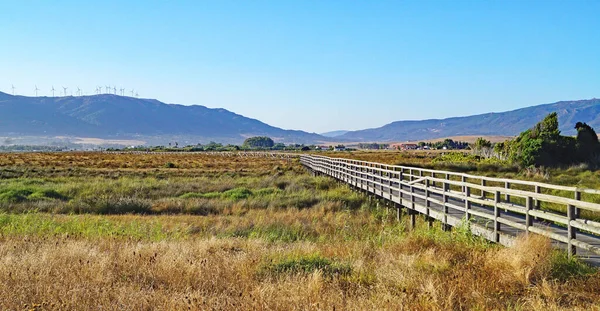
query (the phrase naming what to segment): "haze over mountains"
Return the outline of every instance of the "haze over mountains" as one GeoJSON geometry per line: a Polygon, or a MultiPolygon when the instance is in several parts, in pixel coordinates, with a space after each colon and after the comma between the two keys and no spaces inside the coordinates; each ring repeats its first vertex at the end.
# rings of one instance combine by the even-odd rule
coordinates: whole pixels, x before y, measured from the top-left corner
{"type": "Polygon", "coordinates": [[[164,103],[153,99],[143,99],[106,94],[90,96],[44,97],[14,96],[0,92],[0,136],[9,137],[82,137],[108,139],[132,139],[144,141],[148,144],[164,144],[174,141],[185,143],[206,143],[210,141],[239,144],[246,138],[252,136],[268,136],[279,142],[289,143],[358,142],[391,142],[423,140],[454,136],[477,135],[494,135],[511,136],[531,127],[549,113],[556,111],[559,116],[560,127],[564,135],[575,135],[574,124],[579,121],[586,122],[596,129],[600,129],[600,99],[561,102],[524,108],[506,112],[481,114],[473,116],[417,121],[397,121],[378,128],[347,132],[343,131],[329,132],[322,135],[294,130],[286,130],[268,125],[258,120],[245,117],[223,109],[213,109],[198,105],[188,106],[164,103]]]}
{"type": "Polygon", "coordinates": [[[340,136],[349,132],[350,131],[344,130],[336,130],[338,131],[333,131],[322,133],[319,134],[326,137],[336,137],[340,136]]]}

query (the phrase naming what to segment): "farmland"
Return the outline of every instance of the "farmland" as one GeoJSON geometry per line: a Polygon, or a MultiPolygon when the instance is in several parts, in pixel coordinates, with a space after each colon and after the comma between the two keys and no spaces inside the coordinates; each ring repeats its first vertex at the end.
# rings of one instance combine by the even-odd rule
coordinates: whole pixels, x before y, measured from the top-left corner
{"type": "MultiPolygon", "coordinates": [[[[306,173],[296,159],[249,158],[191,154],[22,153],[0,154],[0,309],[18,310],[90,309],[295,310],[397,310],[500,309],[533,310],[592,309],[600,302],[600,276],[595,270],[552,249],[549,240],[535,236],[520,239],[515,248],[502,248],[473,236],[461,228],[446,233],[437,227],[430,229],[421,220],[412,231],[381,204],[325,177],[314,177],[306,173]]],[[[395,164],[434,165],[436,155],[367,152],[335,155],[395,164]]],[[[571,182],[585,181],[584,172],[574,169],[553,174],[571,182]]],[[[509,169],[496,174],[522,174],[509,169]]],[[[526,178],[544,178],[534,174],[526,178]]]]}

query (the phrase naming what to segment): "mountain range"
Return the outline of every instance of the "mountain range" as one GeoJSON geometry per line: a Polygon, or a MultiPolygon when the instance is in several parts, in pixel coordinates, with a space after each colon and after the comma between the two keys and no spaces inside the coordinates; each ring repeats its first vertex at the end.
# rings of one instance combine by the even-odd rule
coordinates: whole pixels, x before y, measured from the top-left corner
{"type": "Polygon", "coordinates": [[[577,121],[585,122],[600,131],[600,99],[593,99],[587,100],[565,101],[523,108],[506,112],[494,113],[488,113],[463,117],[455,117],[443,119],[434,119],[415,121],[398,121],[376,128],[348,132],[334,139],[361,142],[392,142],[425,140],[443,137],[479,135],[484,136],[514,136],[531,127],[544,118],[548,113],[557,112],[559,120],[559,126],[563,135],[575,135],[576,131],[574,127],[577,121]]]}
{"type": "Polygon", "coordinates": [[[189,106],[164,103],[153,99],[143,99],[107,94],[89,96],[43,97],[35,97],[15,96],[0,92],[0,136],[41,136],[50,137],[55,136],[90,137],[106,139],[133,139],[153,142],[157,144],[169,142],[178,139],[195,143],[206,143],[210,141],[240,144],[246,137],[257,136],[268,136],[279,142],[290,143],[318,143],[328,139],[317,134],[294,130],[286,130],[268,125],[258,120],[245,117],[223,109],[213,109],[198,105],[189,106]]]}
{"type": "Polygon", "coordinates": [[[239,144],[249,136],[269,136],[277,142],[315,144],[330,142],[392,142],[426,140],[444,137],[477,135],[486,136],[514,136],[538,122],[549,113],[558,112],[561,132],[567,135],[575,134],[574,126],[577,121],[585,122],[600,131],[600,99],[566,101],[529,107],[506,112],[481,114],[472,116],[414,121],[398,121],[376,128],[354,131],[337,131],[320,134],[278,128],[224,109],[193,105],[189,106],[164,103],[154,99],[144,99],[107,94],[89,96],[41,97],[15,96],[0,92],[0,136],[11,138],[18,137],[66,137],[123,140],[131,139],[149,144],[164,144],[175,141],[185,144],[206,143],[210,141],[239,144]]]}

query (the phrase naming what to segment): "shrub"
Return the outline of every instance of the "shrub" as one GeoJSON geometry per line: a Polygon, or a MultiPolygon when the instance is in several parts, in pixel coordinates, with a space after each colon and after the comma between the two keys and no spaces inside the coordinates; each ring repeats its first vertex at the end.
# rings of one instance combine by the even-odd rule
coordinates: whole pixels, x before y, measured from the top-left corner
{"type": "Polygon", "coordinates": [[[27,199],[31,201],[42,200],[52,199],[63,200],[67,200],[67,197],[61,194],[54,190],[48,189],[44,190],[41,190],[34,192],[27,197],[27,199]]]}
{"type": "Polygon", "coordinates": [[[251,137],[246,139],[243,144],[243,147],[252,148],[270,148],[274,146],[274,142],[271,138],[264,136],[258,136],[256,137],[251,137]]]}
{"type": "Polygon", "coordinates": [[[29,189],[11,189],[5,192],[1,193],[0,194],[0,202],[16,203],[23,202],[27,201],[28,196],[35,192],[29,189]]]}
{"type": "Polygon", "coordinates": [[[555,112],[548,115],[541,121],[532,128],[522,132],[515,140],[505,142],[502,147],[497,149],[503,155],[507,155],[512,162],[516,163],[522,167],[537,166],[545,166],[549,167],[566,166],[582,162],[593,164],[595,158],[600,152],[600,143],[594,130],[588,125],[584,123],[578,122],[575,127],[578,132],[577,138],[561,136],[558,127],[558,117],[555,112]]]}
{"type": "Polygon", "coordinates": [[[249,198],[253,194],[252,191],[246,188],[242,187],[238,188],[235,188],[224,192],[222,196],[224,198],[230,199],[233,200],[241,200],[249,198]]]}

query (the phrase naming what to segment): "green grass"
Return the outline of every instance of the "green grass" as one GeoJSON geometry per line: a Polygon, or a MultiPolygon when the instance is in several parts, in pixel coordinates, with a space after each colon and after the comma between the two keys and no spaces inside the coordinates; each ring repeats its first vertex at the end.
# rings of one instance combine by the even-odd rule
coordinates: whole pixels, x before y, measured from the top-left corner
{"type": "Polygon", "coordinates": [[[583,262],[579,259],[575,258],[569,258],[566,252],[562,251],[555,251],[552,257],[551,266],[551,270],[550,274],[551,278],[556,279],[560,281],[564,281],[575,278],[580,278],[588,276],[594,274],[598,273],[598,269],[590,266],[583,262]]]}
{"type": "Polygon", "coordinates": [[[130,213],[149,214],[178,213],[204,215],[219,213],[233,203],[239,202],[249,208],[309,208],[321,202],[342,202],[345,208],[359,208],[364,201],[363,197],[326,177],[312,177],[306,174],[286,173],[277,173],[272,175],[237,177],[224,175],[217,178],[199,177],[200,178],[184,177],[156,178],[158,176],[141,178],[127,177],[111,178],[89,177],[63,177],[42,179],[36,178],[21,178],[0,180],[0,212],[20,213],[31,211],[50,213],[59,213],[126,214],[130,213]]]}
{"type": "Polygon", "coordinates": [[[221,192],[215,192],[201,193],[189,192],[184,194],[179,197],[183,199],[200,198],[213,199],[217,198],[229,200],[236,201],[247,199],[253,195],[254,193],[250,190],[244,187],[240,187],[221,192]]]}
{"type": "Polygon", "coordinates": [[[54,216],[34,213],[28,214],[0,214],[0,236],[32,236],[45,237],[59,235],[75,236],[87,238],[105,238],[109,237],[120,238],[130,238],[157,241],[168,239],[178,239],[184,236],[182,232],[178,230],[166,230],[159,221],[138,221],[134,220],[125,222],[119,222],[100,217],[83,215],[79,216],[54,216]]]}
{"type": "Polygon", "coordinates": [[[264,273],[275,276],[283,274],[303,274],[312,273],[316,271],[321,271],[323,275],[328,277],[343,276],[351,274],[352,270],[350,265],[341,263],[331,259],[324,257],[319,254],[311,254],[307,255],[297,256],[272,261],[263,267],[261,273],[264,273]]]}

